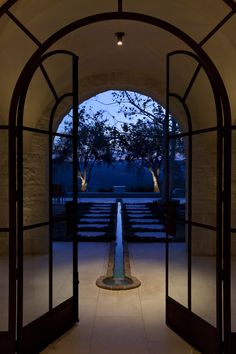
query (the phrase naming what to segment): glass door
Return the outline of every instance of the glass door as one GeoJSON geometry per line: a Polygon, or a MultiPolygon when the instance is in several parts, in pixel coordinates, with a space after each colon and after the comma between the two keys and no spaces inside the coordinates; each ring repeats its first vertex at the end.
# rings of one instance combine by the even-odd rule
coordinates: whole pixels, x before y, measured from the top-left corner
{"type": "MultiPolygon", "coordinates": [[[[17,279],[15,259],[15,224],[11,221],[14,219],[14,215],[9,215],[9,189],[8,168],[10,174],[12,169],[9,169],[8,159],[9,153],[9,126],[5,126],[0,126],[0,169],[1,173],[0,180],[1,209],[0,216],[0,347],[2,352],[8,354],[15,353],[15,332],[16,310],[15,300],[16,298],[16,283],[17,279]]],[[[14,152],[14,145],[11,145],[12,152],[14,152]]],[[[10,162],[14,164],[14,160],[10,162]]]]}
{"type": "Polygon", "coordinates": [[[231,179],[231,201],[230,205],[231,209],[231,225],[230,236],[227,240],[225,247],[225,262],[225,266],[228,271],[226,274],[225,283],[226,281],[225,292],[225,333],[227,333],[225,340],[226,353],[233,354],[236,350],[236,205],[235,201],[236,185],[236,128],[235,124],[232,128],[232,153],[231,162],[232,166],[231,179]]]}
{"type": "Polygon", "coordinates": [[[17,353],[23,354],[39,352],[52,341],[62,334],[78,321],[78,287],[76,218],[77,202],[77,141],[78,119],[78,59],[74,54],[64,51],[55,51],[45,55],[40,60],[34,74],[28,83],[22,82],[22,88],[19,98],[19,108],[17,112],[18,133],[17,138],[17,194],[16,198],[17,208],[17,266],[18,270],[17,289],[17,353]],[[54,169],[53,141],[57,138],[57,133],[54,129],[54,118],[59,114],[57,110],[64,98],[69,98],[73,116],[73,129],[72,134],[66,137],[73,148],[71,168],[67,176],[67,181],[70,186],[70,191],[63,190],[62,186],[55,191],[55,183],[57,176],[54,169]],[[63,65],[70,65],[71,91],[57,98],[56,103],[52,90],[52,82],[49,86],[40,65],[49,61],[52,66],[54,60],[62,60],[63,65]],[[38,121],[29,119],[29,111],[26,103],[35,99],[38,87],[44,87],[44,91],[52,97],[52,108],[41,115],[37,113],[38,121]],[[67,209],[71,202],[74,208],[69,216],[69,223],[67,209]],[[71,229],[69,234],[68,230],[69,224],[71,229]]]}
{"type": "Polygon", "coordinates": [[[167,117],[168,121],[166,131],[167,138],[166,167],[166,196],[169,202],[174,200],[171,191],[170,181],[174,179],[175,172],[170,160],[172,155],[177,156],[178,141],[182,139],[184,144],[186,185],[185,197],[178,201],[185,205],[176,209],[181,211],[176,214],[175,225],[182,236],[180,241],[169,234],[166,235],[166,324],[199,351],[207,354],[222,353],[222,280],[221,276],[222,262],[222,159],[222,145],[223,137],[222,133],[221,110],[219,109],[217,95],[214,95],[206,73],[193,54],[183,51],[169,53],[167,64],[167,117]],[[179,124],[180,128],[179,132],[172,131],[172,125],[168,114],[172,114],[179,124]],[[180,75],[182,84],[176,90],[174,84],[180,75]],[[186,71],[179,71],[180,67],[187,67],[186,71]]]}

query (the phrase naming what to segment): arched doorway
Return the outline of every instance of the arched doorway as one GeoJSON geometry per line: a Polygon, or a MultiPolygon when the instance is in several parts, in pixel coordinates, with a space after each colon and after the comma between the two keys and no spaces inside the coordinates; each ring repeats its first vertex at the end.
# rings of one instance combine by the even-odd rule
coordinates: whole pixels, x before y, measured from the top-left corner
{"type": "MultiPolygon", "coordinates": [[[[219,144],[223,144],[223,137],[220,132],[222,127],[221,116],[224,114],[225,123],[224,136],[225,147],[224,152],[225,156],[224,175],[224,226],[225,236],[229,236],[230,228],[230,163],[227,158],[231,155],[230,132],[230,113],[227,95],[225,91],[223,83],[218,73],[213,64],[200,47],[181,31],[165,22],[147,16],[129,13],[119,13],[102,14],[82,20],[66,27],[65,30],[58,33],[45,42],[33,56],[23,71],[17,85],[13,95],[10,115],[9,129],[10,133],[10,169],[11,173],[9,186],[10,190],[10,226],[9,230],[10,236],[10,257],[12,260],[10,278],[14,282],[17,277],[19,277],[19,285],[18,297],[19,301],[18,314],[18,333],[20,340],[20,348],[23,344],[23,335],[27,336],[26,328],[22,333],[22,280],[23,274],[22,270],[23,258],[22,250],[23,212],[23,196],[20,192],[23,182],[23,170],[22,161],[23,153],[22,149],[23,145],[23,130],[28,130],[19,125],[15,130],[16,118],[20,121],[23,117],[24,104],[26,93],[32,77],[35,71],[43,58],[42,54],[61,36],[71,31],[75,28],[93,23],[93,22],[118,19],[140,21],[159,27],[171,32],[187,43],[198,55],[198,59],[205,70],[211,82],[213,88],[217,110],[217,140],[219,144]],[[16,232],[16,206],[18,203],[18,241],[20,246],[18,250],[19,268],[19,273],[18,275],[15,268],[16,246],[14,236],[16,232]],[[16,186],[15,153],[16,139],[18,147],[18,192],[16,192],[16,186]]],[[[217,182],[218,188],[218,193],[217,206],[219,209],[219,224],[223,220],[221,211],[223,199],[223,193],[221,180],[222,174],[219,173],[217,182]]],[[[225,291],[225,312],[228,317],[228,313],[229,287],[230,285],[229,278],[224,287],[225,291]]],[[[224,255],[225,266],[224,271],[229,270],[229,262],[228,257],[230,249],[229,244],[226,244],[224,255]]],[[[11,305],[15,300],[15,285],[11,289],[11,305]]],[[[177,332],[182,326],[182,319],[179,323],[172,324],[177,332]]],[[[222,156],[218,153],[219,162],[217,166],[222,166],[222,156]]],[[[11,341],[14,337],[14,327],[12,322],[11,335],[11,341]]],[[[12,309],[12,321],[15,318],[15,309],[13,305],[12,309]]],[[[218,229],[219,235],[218,242],[222,242],[221,235],[221,230],[218,229]]],[[[218,334],[218,341],[222,340],[221,334],[219,329],[218,334]]],[[[220,282],[219,267],[216,279],[220,282]]],[[[177,306],[182,315],[186,311],[177,306]]],[[[41,319],[38,319],[33,325],[39,325],[41,319]]],[[[78,96],[75,86],[74,88],[74,96],[78,96]]],[[[191,319],[194,317],[193,313],[188,311],[191,319]]],[[[36,344],[41,345],[47,339],[41,339],[41,343],[36,344]]],[[[229,344],[229,336],[226,342],[226,349],[229,344]]],[[[168,322],[170,325],[172,320],[169,316],[168,322]]],[[[228,330],[227,335],[230,336],[229,329],[226,325],[228,330]]],[[[181,335],[189,334],[184,331],[181,335]]],[[[166,305],[171,306],[173,302],[170,303],[166,305]]],[[[174,313],[172,307],[170,313],[174,313]]],[[[193,343],[195,339],[190,338],[193,343]]],[[[72,317],[72,322],[76,319],[72,317]]],[[[34,329],[32,333],[35,333],[35,326],[34,329]]]]}

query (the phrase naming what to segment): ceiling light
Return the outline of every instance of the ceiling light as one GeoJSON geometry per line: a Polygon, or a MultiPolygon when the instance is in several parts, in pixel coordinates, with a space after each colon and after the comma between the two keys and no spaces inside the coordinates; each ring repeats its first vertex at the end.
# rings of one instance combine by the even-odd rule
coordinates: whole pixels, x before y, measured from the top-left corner
{"type": "Polygon", "coordinates": [[[117,36],[117,44],[118,46],[122,46],[123,44],[123,37],[125,33],[123,32],[117,32],[118,33],[115,33],[116,38],[117,36]]]}

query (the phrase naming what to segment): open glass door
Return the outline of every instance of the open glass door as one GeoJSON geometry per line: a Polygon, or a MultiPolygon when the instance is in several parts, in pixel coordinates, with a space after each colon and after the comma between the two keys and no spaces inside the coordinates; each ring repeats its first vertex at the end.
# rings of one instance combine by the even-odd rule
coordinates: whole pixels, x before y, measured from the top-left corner
{"type": "Polygon", "coordinates": [[[227,353],[232,354],[236,352],[236,204],[235,200],[236,190],[236,127],[235,124],[232,128],[232,154],[231,161],[232,165],[231,182],[231,225],[230,242],[226,242],[225,253],[225,263],[226,269],[230,269],[229,272],[229,276],[226,275],[225,304],[225,332],[230,334],[225,338],[227,353]]]}
{"type": "Polygon", "coordinates": [[[78,321],[78,282],[77,259],[77,237],[75,223],[75,215],[70,216],[71,231],[69,237],[66,228],[67,219],[66,210],[66,204],[71,201],[76,212],[77,200],[77,173],[76,169],[77,153],[78,97],[78,59],[74,54],[64,51],[56,51],[45,55],[36,69],[28,87],[23,85],[19,99],[17,146],[17,229],[18,233],[17,242],[18,287],[17,298],[17,353],[28,354],[38,352],[63,333],[78,321]],[[53,142],[57,137],[56,127],[61,116],[58,108],[65,98],[69,97],[70,101],[69,105],[73,112],[73,133],[66,137],[73,147],[72,167],[67,179],[71,187],[70,193],[64,194],[62,189],[56,196],[53,190],[56,178],[53,170],[53,142]],[[53,60],[61,60],[64,68],[68,66],[70,70],[71,91],[55,100],[54,94],[56,89],[52,90],[52,83],[48,84],[40,65],[44,60],[44,68],[53,64],[53,60]],[[28,100],[33,101],[40,86],[46,94],[52,96],[52,107],[36,116],[40,118],[37,123],[29,118],[32,113],[28,109],[27,104],[28,100]]]}
{"type": "MultiPolygon", "coordinates": [[[[13,237],[14,233],[14,223],[11,223],[11,231],[9,227],[9,219],[13,217],[8,214],[9,206],[9,197],[8,192],[9,188],[8,173],[9,134],[9,126],[0,126],[0,166],[1,174],[0,189],[1,201],[0,224],[0,344],[1,352],[8,354],[15,353],[15,330],[16,308],[15,304],[16,288],[16,278],[15,255],[15,241],[13,237]]],[[[11,148],[15,149],[12,145],[11,148]]]]}
{"type": "Polygon", "coordinates": [[[221,113],[207,75],[192,53],[180,51],[169,54],[167,64],[167,118],[171,113],[180,124],[181,130],[178,134],[171,131],[170,121],[166,130],[167,136],[167,171],[166,175],[167,183],[167,198],[172,199],[169,183],[173,178],[174,171],[170,163],[171,148],[178,145],[178,139],[183,139],[186,159],[186,190],[185,209],[182,214],[176,215],[176,224],[182,224],[183,239],[180,243],[167,234],[166,263],[166,324],[199,351],[208,354],[222,353],[222,279],[221,275],[222,263],[222,169],[222,144],[223,138],[221,126],[221,113]],[[174,83],[177,79],[182,81],[182,86],[177,93],[174,83]],[[198,112],[197,115],[192,116],[191,112],[198,112]],[[184,67],[187,71],[179,70],[184,67]]]}

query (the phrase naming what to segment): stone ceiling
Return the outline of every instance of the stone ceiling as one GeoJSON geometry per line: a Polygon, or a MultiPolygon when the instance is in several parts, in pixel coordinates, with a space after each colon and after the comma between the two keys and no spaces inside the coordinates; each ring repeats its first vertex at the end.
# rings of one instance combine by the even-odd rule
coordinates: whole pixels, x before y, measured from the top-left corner
{"type": "MultiPolygon", "coordinates": [[[[174,35],[162,29],[146,23],[129,20],[120,19],[94,23],[77,29],[58,40],[50,49],[66,49],[76,53],[79,57],[80,102],[92,95],[111,88],[132,89],[151,95],[165,105],[166,71],[166,55],[173,50],[191,50],[188,46],[174,35]],[[114,33],[118,31],[125,32],[124,45],[120,48],[116,46],[114,33]]],[[[8,120],[11,96],[20,73],[31,56],[49,37],[68,24],[86,17],[107,12],[117,12],[118,8],[117,0],[40,0],[17,0],[13,1],[1,1],[0,17],[0,119],[5,125],[8,120]]],[[[236,52],[236,2],[229,0],[154,0],[144,1],[123,0],[123,11],[142,14],[155,17],[170,23],[187,34],[204,49],[215,64],[224,80],[230,99],[234,119],[236,115],[236,89],[235,74],[236,52]]],[[[39,69],[33,80],[27,97],[25,113],[25,125],[36,126],[39,118],[56,98],[45,79],[45,71],[57,95],[63,94],[71,85],[71,64],[67,57],[59,56],[50,59],[44,66],[44,73],[39,69]]],[[[208,126],[214,125],[214,105],[210,88],[204,73],[200,71],[188,100],[189,105],[197,126],[201,126],[200,122],[206,120],[206,116],[199,107],[199,102],[203,103],[209,117],[208,126]]],[[[194,74],[197,65],[192,59],[184,57],[176,57],[171,64],[171,90],[181,95],[185,92],[194,74]]],[[[174,102],[172,110],[180,111],[174,102]]]]}

